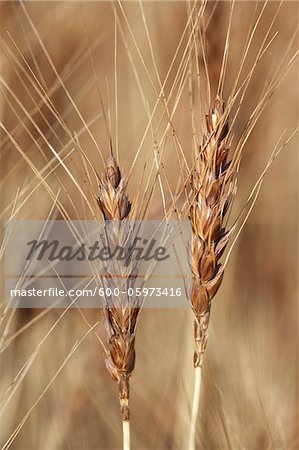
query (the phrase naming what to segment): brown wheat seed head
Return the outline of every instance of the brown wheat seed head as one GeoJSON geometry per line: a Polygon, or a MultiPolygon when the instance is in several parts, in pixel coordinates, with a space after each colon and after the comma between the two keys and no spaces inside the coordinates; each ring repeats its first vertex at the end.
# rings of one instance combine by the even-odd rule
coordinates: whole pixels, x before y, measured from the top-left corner
{"type": "Polygon", "coordinates": [[[231,161],[227,161],[230,148],[230,131],[223,101],[218,95],[206,119],[207,132],[204,136],[202,145],[197,155],[191,182],[191,197],[190,216],[193,234],[192,267],[192,276],[193,280],[191,298],[192,308],[195,315],[194,328],[195,347],[194,358],[194,367],[200,367],[207,342],[207,331],[210,314],[211,302],[221,284],[223,276],[223,269],[220,260],[228,242],[230,231],[226,230],[225,223],[226,216],[235,194],[236,178],[236,165],[231,161]]]}
{"type": "MultiPolygon", "coordinates": [[[[140,308],[128,304],[129,301],[126,294],[119,294],[124,297],[118,299],[108,298],[105,310],[106,327],[108,342],[105,364],[110,375],[119,384],[119,398],[122,421],[130,421],[129,394],[129,379],[134,369],[135,363],[135,331],[137,319],[140,308]]],[[[129,219],[131,211],[131,204],[126,194],[126,186],[124,178],[122,177],[120,169],[112,155],[107,162],[105,175],[105,179],[100,181],[98,203],[105,220],[122,222],[129,219]]],[[[105,274],[105,280],[110,288],[118,287],[120,292],[127,292],[127,285],[130,274],[131,266],[126,267],[120,264],[117,269],[121,276],[116,277],[113,273],[114,266],[105,274]]],[[[123,241],[123,237],[119,235],[121,228],[117,228],[117,233],[113,236],[115,245],[123,241]]]]}

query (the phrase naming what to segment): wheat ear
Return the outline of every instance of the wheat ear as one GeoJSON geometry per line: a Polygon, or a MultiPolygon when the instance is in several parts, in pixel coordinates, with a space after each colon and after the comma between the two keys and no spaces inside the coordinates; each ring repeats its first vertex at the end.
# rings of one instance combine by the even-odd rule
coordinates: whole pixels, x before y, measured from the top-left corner
{"type": "MultiPolygon", "coordinates": [[[[129,399],[130,389],[129,380],[135,365],[135,331],[137,319],[140,308],[128,305],[132,300],[127,298],[125,293],[123,297],[117,299],[109,298],[105,310],[105,318],[108,340],[105,361],[107,369],[113,380],[117,382],[119,387],[119,398],[121,417],[123,424],[123,446],[124,450],[130,449],[130,414],[129,399]]],[[[108,160],[104,179],[100,181],[98,203],[101,211],[104,217],[105,221],[119,221],[120,224],[127,220],[131,214],[131,204],[126,194],[126,186],[119,167],[114,158],[110,157],[108,160]]],[[[111,288],[117,286],[121,292],[127,292],[127,283],[130,276],[130,266],[126,267],[120,263],[116,270],[121,276],[116,277],[108,271],[105,278],[108,282],[111,288]]],[[[121,235],[121,226],[114,237],[116,241],[123,243],[121,235]]]]}
{"type": "Polygon", "coordinates": [[[202,364],[203,358],[207,343],[207,332],[210,316],[211,302],[220,286],[223,276],[223,269],[220,262],[221,256],[227,245],[230,233],[225,227],[225,218],[234,196],[236,180],[236,172],[228,159],[229,147],[229,127],[223,101],[218,95],[206,119],[207,131],[197,154],[191,181],[191,190],[190,215],[193,236],[192,253],[192,282],[191,305],[195,316],[194,325],[194,331],[195,349],[194,354],[195,384],[189,440],[189,449],[195,449],[196,423],[198,414],[202,364]]]}

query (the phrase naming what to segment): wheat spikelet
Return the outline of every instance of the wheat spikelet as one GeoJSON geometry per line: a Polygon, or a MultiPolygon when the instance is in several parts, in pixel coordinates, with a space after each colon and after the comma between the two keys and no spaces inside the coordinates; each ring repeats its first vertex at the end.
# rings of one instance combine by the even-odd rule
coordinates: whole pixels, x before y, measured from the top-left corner
{"type": "Polygon", "coordinates": [[[125,183],[123,178],[122,178],[120,170],[113,156],[111,156],[107,161],[105,180],[100,180],[98,203],[105,220],[123,220],[129,216],[131,209],[131,204],[125,192],[125,183]]]}
{"type": "MultiPolygon", "coordinates": [[[[129,379],[133,371],[135,364],[135,329],[137,319],[140,309],[133,306],[134,300],[129,307],[127,295],[123,293],[123,297],[119,299],[110,298],[105,309],[106,327],[108,338],[108,346],[105,361],[106,366],[110,375],[119,384],[119,398],[121,413],[121,417],[123,422],[130,420],[129,396],[129,379]]],[[[126,186],[118,165],[113,156],[108,159],[105,175],[105,179],[100,181],[98,203],[105,220],[122,222],[130,217],[131,209],[131,204],[126,194],[126,186]]],[[[132,270],[130,265],[126,266],[120,263],[117,268],[118,273],[122,276],[115,278],[110,272],[106,273],[106,280],[108,280],[109,287],[113,287],[117,286],[121,292],[127,292],[127,283],[132,270]]],[[[123,239],[127,241],[128,237],[123,237],[121,227],[117,227],[117,232],[112,238],[119,243],[123,243],[123,239]]]]}

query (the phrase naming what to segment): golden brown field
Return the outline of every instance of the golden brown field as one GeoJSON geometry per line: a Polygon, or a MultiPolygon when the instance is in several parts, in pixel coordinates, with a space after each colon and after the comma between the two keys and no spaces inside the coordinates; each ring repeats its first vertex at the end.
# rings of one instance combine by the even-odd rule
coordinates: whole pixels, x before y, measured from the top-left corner
{"type": "MultiPolygon", "coordinates": [[[[202,142],[206,115],[216,96],[219,79],[223,79],[223,98],[225,102],[240,88],[240,95],[231,108],[229,116],[232,137],[231,152],[246,135],[238,179],[238,188],[230,219],[231,225],[241,211],[275,148],[283,147],[265,174],[257,200],[232,250],[221,287],[212,303],[208,345],[204,356],[196,448],[207,450],[299,449],[298,370],[298,136],[298,65],[297,58],[299,5],[297,1],[269,2],[151,2],[20,2],[1,1],[0,6],[0,50],[1,260],[5,257],[4,225],[7,220],[64,219],[103,219],[95,199],[98,187],[95,172],[102,176],[111,147],[127,184],[127,193],[138,211],[150,219],[165,219],[166,209],[174,219],[178,211],[183,213],[185,202],[186,164],[191,168],[195,144],[202,142]],[[256,106],[263,106],[251,132],[246,136],[256,106]],[[222,72],[225,43],[229,46],[224,76],[222,72]],[[209,71],[210,98],[205,65],[209,71]]],[[[122,447],[122,433],[117,390],[105,367],[102,348],[93,331],[106,343],[102,312],[95,309],[73,310],[7,309],[4,291],[4,262],[1,268],[0,366],[0,448],[20,450],[113,449],[122,447]]],[[[179,309],[145,309],[141,311],[136,333],[136,365],[131,380],[131,448],[141,450],[187,449],[193,391],[193,317],[191,308],[179,309]]]]}

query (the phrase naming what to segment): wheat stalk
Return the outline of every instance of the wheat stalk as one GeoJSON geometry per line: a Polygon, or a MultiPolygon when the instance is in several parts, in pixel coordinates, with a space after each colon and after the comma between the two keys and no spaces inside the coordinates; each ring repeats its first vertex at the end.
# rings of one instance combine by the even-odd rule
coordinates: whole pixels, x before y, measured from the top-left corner
{"type": "Polygon", "coordinates": [[[194,353],[195,385],[190,429],[189,444],[190,449],[195,449],[196,421],[198,412],[201,378],[201,372],[203,357],[207,343],[207,332],[210,318],[211,302],[219,288],[223,277],[223,268],[220,263],[220,259],[226,247],[231,232],[226,229],[225,218],[235,194],[236,178],[236,161],[228,161],[228,155],[230,147],[229,126],[223,101],[218,95],[206,119],[207,132],[204,136],[202,144],[197,155],[191,181],[191,200],[189,209],[193,235],[192,256],[192,282],[191,305],[195,316],[194,325],[194,332],[195,348],[194,353]]]}
{"type": "MultiPolygon", "coordinates": [[[[105,358],[105,362],[107,369],[113,380],[117,382],[119,387],[119,398],[121,417],[123,424],[123,449],[130,449],[130,408],[129,404],[130,390],[129,380],[135,365],[135,331],[137,319],[140,309],[136,304],[132,298],[128,299],[127,294],[121,294],[123,297],[116,299],[108,298],[105,310],[106,327],[108,339],[107,352],[105,358]]],[[[100,181],[98,203],[101,211],[104,217],[105,221],[117,221],[120,225],[130,217],[131,209],[131,204],[126,194],[126,185],[124,179],[121,174],[120,169],[113,156],[108,159],[105,175],[105,179],[100,181]]],[[[116,278],[113,274],[114,267],[108,268],[105,279],[110,287],[118,286],[120,291],[127,292],[127,288],[128,280],[132,272],[132,267],[119,263],[117,269],[117,273],[122,275],[116,278]]],[[[117,226],[117,232],[112,236],[115,244],[119,243],[123,246],[124,240],[128,242],[129,236],[122,236],[122,226],[117,226]]],[[[111,231],[108,236],[111,237],[111,231]]]]}

